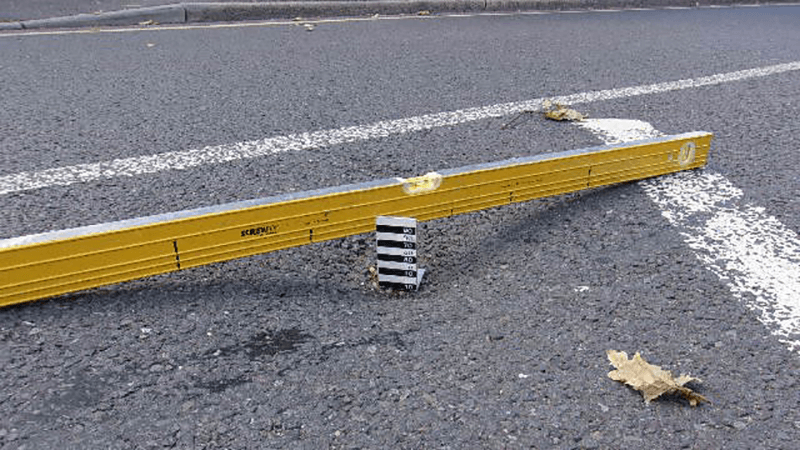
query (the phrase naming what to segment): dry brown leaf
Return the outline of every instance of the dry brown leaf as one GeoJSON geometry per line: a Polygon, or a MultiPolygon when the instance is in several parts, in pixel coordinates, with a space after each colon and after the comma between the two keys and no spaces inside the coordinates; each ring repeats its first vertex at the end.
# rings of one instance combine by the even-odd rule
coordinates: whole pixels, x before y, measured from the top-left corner
{"type": "Polygon", "coordinates": [[[422,11],[418,11],[417,15],[422,16],[427,16],[431,15],[431,12],[428,10],[420,10],[422,11]]]}
{"type": "Polygon", "coordinates": [[[670,372],[648,363],[637,352],[630,361],[626,352],[622,351],[608,350],[607,353],[610,363],[618,369],[608,373],[609,378],[622,382],[643,393],[646,404],[664,394],[678,394],[687,399],[692,406],[696,406],[701,402],[710,402],[705,397],[684,386],[687,383],[700,380],[683,374],[675,380],[670,372]]]}
{"type": "Polygon", "coordinates": [[[379,289],[378,274],[377,268],[373,266],[369,266],[368,271],[368,272],[370,283],[374,289],[379,289]]]}
{"type": "Polygon", "coordinates": [[[576,111],[558,103],[554,104],[548,100],[543,100],[542,106],[545,117],[551,120],[562,121],[581,121],[585,119],[584,115],[576,111]]]}
{"type": "Polygon", "coordinates": [[[143,21],[138,23],[138,25],[143,26],[158,25],[159,23],[153,20],[146,20],[148,21],[143,21]]]}

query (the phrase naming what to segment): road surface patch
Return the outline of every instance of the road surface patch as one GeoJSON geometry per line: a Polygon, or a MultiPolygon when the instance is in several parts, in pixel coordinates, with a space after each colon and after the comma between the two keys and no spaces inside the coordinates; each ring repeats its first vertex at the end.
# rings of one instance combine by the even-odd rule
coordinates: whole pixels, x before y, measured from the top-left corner
{"type": "MultiPolygon", "coordinates": [[[[791,350],[800,353],[800,245],[800,239],[796,233],[765,212],[764,208],[749,204],[742,204],[743,192],[721,174],[704,170],[692,172],[684,172],[639,182],[651,200],[661,208],[663,216],[679,230],[684,240],[702,263],[728,285],[733,295],[758,315],[759,320],[791,350]]],[[[635,120],[609,119],[590,119],[575,124],[596,133],[608,146],[662,135],[648,123],[635,120]]]]}
{"type": "Polygon", "coordinates": [[[580,93],[550,98],[541,98],[518,102],[504,103],[378,122],[371,124],[287,135],[189,150],[161,153],[152,155],[76,165],[0,176],[0,195],[56,186],[63,186],[119,177],[130,177],[173,170],[185,170],[195,167],[263,157],[291,151],[311,150],[463,124],[491,118],[497,118],[532,110],[540,110],[546,101],[568,105],[573,105],[704,87],[762,77],[800,70],[800,60],[787,63],[675,81],[580,93]]]}

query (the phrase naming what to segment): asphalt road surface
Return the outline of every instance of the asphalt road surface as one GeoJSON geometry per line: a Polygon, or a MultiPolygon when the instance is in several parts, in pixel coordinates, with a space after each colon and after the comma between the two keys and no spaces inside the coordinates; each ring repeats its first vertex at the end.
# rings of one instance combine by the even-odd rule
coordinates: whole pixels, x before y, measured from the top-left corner
{"type": "MultiPolygon", "coordinates": [[[[362,235],[0,309],[0,445],[4,449],[75,448],[662,448],[791,449],[800,439],[800,363],[792,321],[773,320],[777,306],[757,295],[769,274],[755,273],[742,289],[732,257],[704,253],[692,236],[700,228],[669,215],[645,184],[632,183],[429,222],[421,225],[421,265],[429,271],[419,293],[390,295],[373,289],[368,270],[374,263],[373,235],[362,235]],[[639,352],[652,363],[703,379],[693,387],[713,402],[695,408],[672,396],[644,405],[641,394],[608,378],[607,349],[639,352]]],[[[21,172],[36,175],[48,169],[210,147],[236,150],[238,143],[308,131],[333,130],[447,111],[631,87],[612,99],[589,95],[574,107],[593,118],[639,119],[668,134],[704,130],[716,133],[707,173],[741,190],[728,206],[780,224],[784,267],[767,268],[787,290],[797,288],[800,175],[800,6],[410,19],[317,24],[313,31],[297,25],[53,34],[0,34],[0,186],[21,172]],[[648,92],[643,86],[719,75],[716,81],[648,92]]],[[[0,239],[22,235],[379,178],[412,176],[435,170],[602,144],[602,134],[530,114],[504,128],[513,117],[479,117],[452,125],[352,143],[127,176],[107,176],[67,185],[52,177],[37,187],[23,183],[0,195],[0,239]]],[[[732,218],[718,228],[734,227],[732,218]]]]}
{"type": "MultiPolygon", "coordinates": [[[[54,17],[102,12],[118,11],[122,10],[166,5],[182,3],[178,0],[0,0],[0,21],[14,21],[34,19],[42,19],[54,17]]],[[[245,0],[212,0],[216,2],[248,2],[245,0]]],[[[202,0],[196,3],[205,3],[202,0]]]]}

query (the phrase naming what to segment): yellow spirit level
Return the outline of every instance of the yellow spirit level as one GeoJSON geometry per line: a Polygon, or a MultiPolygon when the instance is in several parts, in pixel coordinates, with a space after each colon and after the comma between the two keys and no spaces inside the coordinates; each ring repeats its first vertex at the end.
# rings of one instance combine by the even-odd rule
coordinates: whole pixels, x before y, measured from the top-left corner
{"type": "Polygon", "coordinates": [[[4,306],[183,269],[373,231],[377,216],[403,216],[425,221],[513,203],[701,167],[706,163],[712,135],[703,131],[641,141],[526,157],[447,170],[409,179],[388,179],[232,203],[216,206],[0,240],[0,306],[4,306]]]}

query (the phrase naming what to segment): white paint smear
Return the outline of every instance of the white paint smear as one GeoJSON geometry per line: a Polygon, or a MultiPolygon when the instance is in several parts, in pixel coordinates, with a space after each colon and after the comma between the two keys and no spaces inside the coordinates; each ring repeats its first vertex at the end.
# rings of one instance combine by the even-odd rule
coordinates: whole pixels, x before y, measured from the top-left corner
{"type": "MultiPolygon", "coordinates": [[[[289,135],[183,151],[169,152],[147,156],[130,158],[13,174],[0,177],[0,195],[54,186],[64,186],[76,183],[128,176],[135,176],[171,170],[178,170],[251,158],[262,157],[289,151],[308,150],[463,124],[484,119],[501,117],[529,110],[540,110],[544,98],[501,104],[378,122],[373,124],[289,135]]],[[[800,70],[800,60],[795,62],[683,80],[623,88],[588,92],[550,98],[553,102],[571,105],[666,92],[715,85],[800,70]]]]}
{"type": "MultiPolygon", "coordinates": [[[[762,208],[741,202],[744,193],[720,174],[703,170],[682,172],[639,182],[651,199],[661,208],[663,216],[676,226],[699,260],[729,286],[734,296],[745,303],[774,334],[793,351],[800,352],[800,239],[794,231],[787,228],[762,208]]],[[[608,119],[593,119],[577,124],[592,131],[609,144],[654,137],[661,134],[648,123],[632,120],[608,119]]]]}

